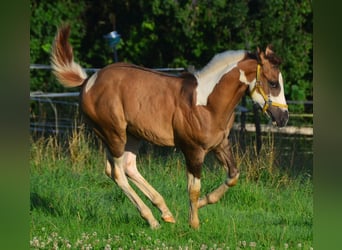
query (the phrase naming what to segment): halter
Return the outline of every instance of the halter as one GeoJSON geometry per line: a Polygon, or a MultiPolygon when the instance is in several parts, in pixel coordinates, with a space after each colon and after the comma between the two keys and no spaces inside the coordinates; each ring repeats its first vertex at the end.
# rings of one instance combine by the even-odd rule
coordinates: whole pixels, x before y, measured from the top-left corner
{"type": "Polygon", "coordinates": [[[270,95],[267,96],[263,90],[262,86],[262,82],[260,80],[260,72],[261,66],[259,63],[257,66],[256,82],[254,87],[250,93],[250,96],[252,96],[255,91],[258,90],[258,91],[264,99],[265,103],[262,109],[263,112],[265,113],[267,109],[270,105],[273,106],[284,108],[288,108],[288,106],[289,105],[285,104],[274,102],[270,99],[270,95]]]}

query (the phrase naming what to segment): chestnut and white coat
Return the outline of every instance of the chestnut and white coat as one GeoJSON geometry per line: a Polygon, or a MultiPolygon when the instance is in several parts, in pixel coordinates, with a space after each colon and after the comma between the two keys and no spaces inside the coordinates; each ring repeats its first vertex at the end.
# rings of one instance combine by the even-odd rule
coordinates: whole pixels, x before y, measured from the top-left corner
{"type": "Polygon", "coordinates": [[[199,208],[218,201],[228,189],[238,182],[239,172],[234,161],[228,139],[228,135],[234,120],[234,109],[248,88],[252,91],[256,85],[260,86],[252,94],[251,98],[262,107],[271,100],[281,106],[267,105],[266,111],[278,126],[285,126],[288,119],[288,112],[284,95],[283,79],[279,70],[279,61],[270,47],[267,47],[265,52],[259,50],[255,55],[243,50],[235,51],[228,51],[218,54],[202,69],[193,74],[185,73],[180,76],[169,75],[127,63],[117,63],[109,65],[88,77],[80,65],[74,61],[73,50],[68,41],[70,30],[70,26],[61,26],[58,31],[53,46],[51,58],[54,73],[61,84],[67,87],[80,87],[80,108],[87,122],[96,134],[103,142],[107,151],[106,174],[113,179],[137,208],[141,215],[153,229],[159,227],[159,221],[155,218],[150,209],[132,188],[129,181],[135,184],[161,212],[161,218],[167,222],[174,223],[175,219],[162,196],[147,182],[137,169],[136,158],[139,142],[143,139],[158,145],[169,146],[176,146],[184,153],[188,180],[187,188],[190,202],[189,223],[191,227],[198,228],[200,223],[198,213],[199,208]],[[200,198],[202,164],[208,151],[214,151],[227,173],[226,180],[212,192],[200,198]],[[259,76],[257,80],[257,70],[259,64],[259,76]],[[264,95],[269,99],[265,100],[264,95]]]}

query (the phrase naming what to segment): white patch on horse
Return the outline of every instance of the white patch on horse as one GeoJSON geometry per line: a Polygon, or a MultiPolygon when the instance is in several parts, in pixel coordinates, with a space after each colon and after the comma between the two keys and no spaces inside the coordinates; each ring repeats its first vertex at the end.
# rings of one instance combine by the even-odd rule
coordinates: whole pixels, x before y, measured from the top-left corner
{"type": "MultiPolygon", "coordinates": [[[[279,80],[279,85],[281,89],[278,95],[277,96],[273,96],[271,93],[271,100],[274,102],[282,104],[286,104],[286,101],[284,91],[284,85],[282,75],[279,71],[278,82],[279,80]]],[[[284,109],[283,107],[282,109],[284,109]]]]}
{"type": "Polygon", "coordinates": [[[219,81],[223,75],[227,73],[237,66],[237,63],[245,57],[246,51],[242,50],[235,51],[226,51],[216,55],[213,58],[202,70],[198,71],[194,74],[198,81],[197,92],[196,105],[206,105],[209,96],[213,90],[215,86],[219,81]]]}
{"type": "Polygon", "coordinates": [[[239,70],[240,74],[239,81],[246,84],[246,85],[250,85],[251,87],[251,84],[256,82],[256,81],[255,77],[251,82],[248,81],[244,71],[240,69],[239,70]]]}
{"type": "MultiPolygon", "coordinates": [[[[256,82],[256,78],[254,78],[250,83],[246,78],[245,74],[241,69],[240,71],[240,81],[245,83],[245,84],[249,85],[249,92],[251,93],[254,88],[255,88],[256,82]]],[[[254,91],[252,95],[251,96],[252,100],[256,103],[257,103],[262,107],[265,103],[265,101],[263,97],[258,91],[254,91]]]]}
{"type": "Polygon", "coordinates": [[[93,74],[88,80],[86,86],[85,92],[88,92],[89,90],[94,84],[97,78],[97,72],[93,74]]]}

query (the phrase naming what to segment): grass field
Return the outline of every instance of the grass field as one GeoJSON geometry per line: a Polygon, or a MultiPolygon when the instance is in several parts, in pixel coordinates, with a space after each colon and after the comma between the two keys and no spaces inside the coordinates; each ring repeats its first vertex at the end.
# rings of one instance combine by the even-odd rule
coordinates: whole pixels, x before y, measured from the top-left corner
{"type": "MultiPolygon", "coordinates": [[[[148,200],[144,199],[162,226],[157,230],[151,230],[121,190],[104,173],[104,155],[100,147],[93,145],[94,139],[81,132],[75,132],[70,137],[58,140],[54,137],[31,139],[30,180],[30,249],[37,249],[313,249],[313,204],[312,155],[301,154],[301,145],[307,147],[311,143],[304,139],[295,142],[279,140],[272,135],[263,136],[263,147],[258,158],[256,156],[252,139],[243,153],[235,146],[234,151],[241,173],[239,183],[227,192],[219,203],[202,208],[199,212],[201,226],[199,230],[193,230],[188,225],[188,198],[186,190],[186,179],[183,155],[175,149],[145,149],[138,158],[139,169],[149,182],[163,195],[178,223],[174,224],[163,223],[158,212],[148,200]],[[285,153],[281,148],[287,148],[285,153]]],[[[207,193],[224,181],[225,174],[212,155],[208,155],[203,168],[202,185],[202,194],[207,193]]]]}

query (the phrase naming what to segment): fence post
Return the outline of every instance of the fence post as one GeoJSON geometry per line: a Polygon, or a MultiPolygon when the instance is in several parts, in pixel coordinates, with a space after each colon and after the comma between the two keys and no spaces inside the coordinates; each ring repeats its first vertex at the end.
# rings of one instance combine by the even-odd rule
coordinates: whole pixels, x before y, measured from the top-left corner
{"type": "Polygon", "coordinates": [[[254,103],[253,106],[254,120],[256,132],[256,140],[257,152],[258,156],[261,149],[262,145],[261,136],[261,129],[260,122],[259,111],[259,107],[257,103],[254,103]]]}
{"type": "MultiPolygon", "coordinates": [[[[239,135],[239,142],[241,148],[244,153],[245,151],[246,145],[245,141],[246,125],[246,112],[242,111],[241,110],[240,119],[240,123],[241,123],[239,135]]],[[[246,106],[246,96],[245,94],[242,98],[241,105],[242,106],[245,108],[246,106]]]]}

